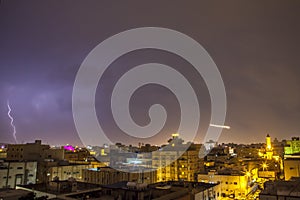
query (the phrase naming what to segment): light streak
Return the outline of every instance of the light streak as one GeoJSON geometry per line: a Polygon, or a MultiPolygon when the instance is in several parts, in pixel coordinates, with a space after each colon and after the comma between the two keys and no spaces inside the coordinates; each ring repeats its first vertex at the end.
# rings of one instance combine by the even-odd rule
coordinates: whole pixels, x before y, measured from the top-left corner
{"type": "Polygon", "coordinates": [[[225,129],[230,129],[230,126],[221,125],[211,124],[209,125],[212,127],[213,127],[225,129]]]}
{"type": "Polygon", "coordinates": [[[11,123],[10,121],[11,126],[13,129],[13,137],[15,141],[15,143],[17,143],[16,132],[16,128],[14,124],[14,119],[11,115],[11,113],[12,109],[11,109],[9,101],[7,101],[8,113],[7,112],[9,119],[10,117],[11,123]]]}

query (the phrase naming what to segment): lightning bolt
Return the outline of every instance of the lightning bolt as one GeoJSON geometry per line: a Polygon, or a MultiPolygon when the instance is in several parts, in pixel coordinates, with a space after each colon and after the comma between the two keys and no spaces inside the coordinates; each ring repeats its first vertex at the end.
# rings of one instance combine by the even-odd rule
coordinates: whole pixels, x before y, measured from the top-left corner
{"type": "Polygon", "coordinates": [[[16,132],[16,128],[14,124],[14,119],[11,115],[11,113],[12,109],[11,109],[9,101],[7,101],[8,113],[7,112],[9,119],[10,117],[11,122],[11,124],[10,122],[12,129],[13,127],[13,135],[15,142],[16,143],[17,143],[16,132]]]}

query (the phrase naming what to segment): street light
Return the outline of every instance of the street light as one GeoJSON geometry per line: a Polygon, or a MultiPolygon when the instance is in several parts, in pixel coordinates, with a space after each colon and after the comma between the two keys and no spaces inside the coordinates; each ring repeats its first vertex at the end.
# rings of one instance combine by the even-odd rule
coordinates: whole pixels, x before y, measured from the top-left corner
{"type": "Polygon", "coordinates": [[[247,173],[246,171],[246,176],[251,177],[251,173],[248,171],[247,173]]]}
{"type": "Polygon", "coordinates": [[[265,163],[262,164],[263,170],[264,171],[267,167],[268,169],[268,165],[265,163]]]}

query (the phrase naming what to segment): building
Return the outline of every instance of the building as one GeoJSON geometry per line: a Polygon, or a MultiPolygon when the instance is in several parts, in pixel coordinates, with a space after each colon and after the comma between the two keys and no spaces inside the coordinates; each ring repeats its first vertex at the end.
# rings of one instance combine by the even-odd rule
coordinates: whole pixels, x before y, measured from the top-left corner
{"type": "Polygon", "coordinates": [[[300,180],[299,178],[297,179],[292,179],[289,181],[280,181],[282,180],[274,181],[269,181],[265,182],[264,186],[264,190],[259,194],[259,199],[262,200],[279,200],[277,199],[284,200],[293,200],[300,199],[300,180]]]}
{"type": "Polygon", "coordinates": [[[285,155],[284,164],[284,170],[285,180],[289,180],[293,177],[300,177],[300,155],[285,155]]]}
{"type": "Polygon", "coordinates": [[[204,145],[205,151],[208,152],[212,150],[213,148],[217,147],[217,142],[213,141],[214,140],[210,140],[204,143],[204,145]]]}
{"type": "Polygon", "coordinates": [[[103,193],[110,194],[105,197],[108,199],[113,199],[136,200],[144,200],[148,199],[159,200],[204,200],[212,199],[217,200],[221,199],[216,196],[216,192],[218,185],[214,184],[203,183],[191,182],[179,182],[175,181],[167,182],[163,182],[147,185],[137,185],[124,181],[126,182],[121,182],[107,186],[103,186],[103,193]]]}
{"type": "Polygon", "coordinates": [[[135,158],[128,158],[126,159],[126,163],[123,163],[123,165],[130,167],[138,167],[151,168],[152,166],[152,154],[150,153],[141,153],[137,154],[135,158]]]}
{"type": "Polygon", "coordinates": [[[0,164],[0,180],[1,178],[0,184],[0,188],[15,188],[16,186],[17,185],[32,184],[36,183],[37,173],[37,162],[33,161],[29,161],[19,162],[12,161],[10,162],[4,162],[0,164]]]}
{"type": "Polygon", "coordinates": [[[259,157],[258,153],[261,146],[259,145],[237,145],[236,150],[237,157],[243,159],[257,159],[259,157]]]}
{"type": "Polygon", "coordinates": [[[198,182],[211,183],[215,184],[219,184],[219,189],[217,192],[216,196],[219,198],[223,197],[240,198],[245,198],[255,187],[254,181],[251,173],[247,173],[245,174],[238,171],[226,170],[222,171],[224,172],[219,171],[218,174],[216,171],[212,171],[205,174],[198,174],[198,182]]]}
{"type": "Polygon", "coordinates": [[[73,181],[69,180],[67,181],[53,181],[46,187],[40,184],[36,184],[29,186],[18,186],[19,189],[36,193],[36,197],[48,196],[51,199],[71,200],[74,199],[99,199],[112,200],[116,199],[129,200],[145,200],[149,199],[158,200],[209,200],[207,199],[221,200],[216,195],[218,185],[214,184],[191,182],[167,182],[151,184],[144,184],[146,183],[137,184],[132,182],[124,181],[108,185],[99,185],[73,181]]]}
{"type": "Polygon", "coordinates": [[[273,159],[273,155],[274,153],[272,145],[271,138],[269,134],[267,134],[266,138],[266,142],[264,148],[261,148],[258,153],[259,157],[263,158],[267,160],[271,160],[273,159]]]}
{"type": "Polygon", "coordinates": [[[157,182],[157,174],[156,170],[150,169],[132,169],[127,172],[125,171],[121,171],[114,169],[110,167],[97,167],[99,168],[84,169],[83,172],[83,176],[82,180],[85,182],[89,183],[105,185],[112,184],[123,181],[127,181],[141,183],[146,183],[148,184],[157,182]]]}
{"type": "Polygon", "coordinates": [[[284,140],[280,142],[276,137],[273,141],[273,149],[274,155],[276,155],[282,158],[283,158],[284,154],[284,148],[286,145],[286,141],[284,140]]]}
{"type": "MultiPolygon", "coordinates": [[[[99,185],[84,183],[85,182],[79,182],[73,179],[68,179],[70,180],[56,181],[50,181],[49,183],[45,184],[41,184],[23,185],[17,186],[17,191],[28,191],[34,193],[37,199],[46,199],[42,197],[47,197],[47,199],[57,199],[61,200],[80,199],[88,199],[88,197],[92,197],[92,194],[96,193],[101,195],[102,187],[101,189],[99,185]]],[[[27,199],[34,199],[32,198],[24,198],[27,199]]]]}
{"type": "Polygon", "coordinates": [[[93,167],[93,165],[89,164],[74,164],[70,163],[72,164],[62,165],[50,166],[47,171],[47,175],[49,178],[49,180],[56,180],[54,179],[63,180],[68,180],[69,178],[73,178],[76,180],[81,181],[83,176],[82,174],[83,170],[93,167]]]}
{"type": "Polygon", "coordinates": [[[265,150],[266,148],[265,156],[267,160],[272,160],[273,156],[273,148],[271,142],[271,138],[269,134],[267,134],[266,139],[266,146],[265,150]]]}
{"type": "Polygon", "coordinates": [[[287,139],[286,144],[284,148],[285,155],[288,155],[300,153],[300,141],[299,137],[292,137],[292,140],[288,140],[287,139]]]}
{"type": "Polygon", "coordinates": [[[41,140],[37,140],[33,143],[19,144],[9,144],[7,148],[7,156],[6,160],[9,161],[42,161],[46,159],[51,159],[60,160],[64,159],[64,150],[62,149],[50,149],[50,146],[41,143],[41,140]]]}
{"type": "Polygon", "coordinates": [[[6,145],[0,145],[0,160],[3,160],[7,158],[7,150],[6,145]]]}
{"type": "MultiPolygon", "coordinates": [[[[258,155],[261,157],[262,161],[261,166],[259,169],[259,177],[264,179],[271,180],[275,180],[282,176],[283,179],[283,161],[282,154],[283,153],[274,151],[274,149],[271,142],[271,138],[269,134],[268,134],[266,138],[266,141],[265,148],[259,150],[259,151],[258,155]]],[[[280,151],[279,148],[278,151],[280,151]]]]}
{"type": "Polygon", "coordinates": [[[69,145],[63,147],[64,151],[64,159],[70,161],[87,161],[89,159],[90,155],[89,151],[85,148],[74,148],[73,146],[69,145]]]}
{"type": "Polygon", "coordinates": [[[157,151],[152,152],[152,167],[157,169],[157,180],[162,182],[167,181],[195,181],[195,174],[199,171],[200,167],[200,163],[199,152],[201,146],[196,144],[192,144],[172,143],[172,144],[164,148],[157,151]]]}

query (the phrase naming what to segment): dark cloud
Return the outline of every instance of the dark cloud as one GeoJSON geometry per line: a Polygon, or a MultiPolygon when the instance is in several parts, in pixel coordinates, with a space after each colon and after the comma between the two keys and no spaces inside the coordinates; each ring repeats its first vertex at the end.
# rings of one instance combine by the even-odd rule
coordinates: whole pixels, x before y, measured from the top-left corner
{"type": "MultiPolygon", "coordinates": [[[[73,122],[71,106],[72,88],[78,68],[86,56],[95,46],[108,37],[124,30],[144,26],[154,26],[170,28],[180,31],[194,38],[207,50],[217,64],[224,80],[228,99],[227,124],[233,128],[229,131],[224,131],[220,141],[229,142],[251,142],[262,141],[267,133],[280,139],[299,135],[300,101],[300,63],[299,59],[300,27],[299,1],[213,1],[191,1],[187,2],[178,0],[166,1],[123,1],[116,3],[109,1],[27,1],[2,0],[0,6],[0,134],[2,142],[12,142],[6,104],[7,98],[11,102],[17,126],[17,134],[19,141],[29,141],[40,138],[50,143],[71,143],[80,144],[73,122]]],[[[209,117],[210,105],[202,82],[198,95],[206,99],[200,103],[203,119],[197,140],[200,141],[206,129],[209,117]]],[[[121,70],[111,70],[104,79],[104,89],[99,89],[97,95],[109,94],[108,89],[112,80],[121,70]]],[[[136,97],[136,116],[142,116],[148,106],[143,107],[143,103],[152,103],[141,97],[136,97]]],[[[138,58],[133,57],[121,60],[115,66],[129,65],[144,59],[151,59],[144,54],[138,58]]],[[[163,54],[159,56],[159,61],[176,65],[179,61],[163,54]]],[[[186,70],[187,65],[177,68],[189,76],[193,76],[194,72],[186,70]]],[[[191,81],[196,85],[199,77],[192,77],[191,81]]],[[[171,96],[166,95],[162,101],[167,102],[171,96]]],[[[137,121],[142,119],[147,121],[147,117],[135,117],[137,121]]],[[[101,111],[101,101],[97,105],[101,111]]],[[[174,100],[171,107],[177,105],[174,100]]],[[[162,93],[156,92],[158,98],[162,93]]],[[[157,143],[163,142],[158,138],[157,143]]],[[[174,130],[172,125],[169,130],[174,130]]],[[[152,57],[158,54],[152,53],[152,57]]],[[[176,122],[175,118],[170,121],[176,122]]]]}

